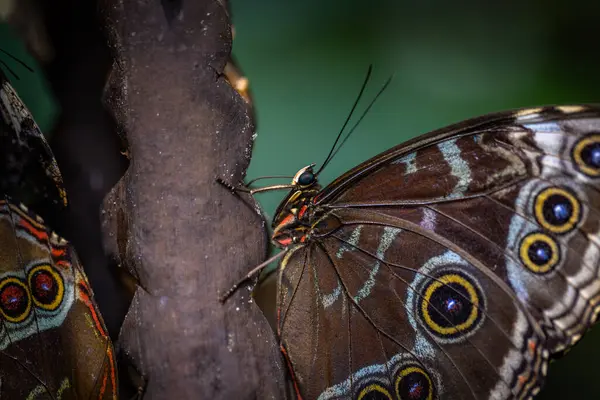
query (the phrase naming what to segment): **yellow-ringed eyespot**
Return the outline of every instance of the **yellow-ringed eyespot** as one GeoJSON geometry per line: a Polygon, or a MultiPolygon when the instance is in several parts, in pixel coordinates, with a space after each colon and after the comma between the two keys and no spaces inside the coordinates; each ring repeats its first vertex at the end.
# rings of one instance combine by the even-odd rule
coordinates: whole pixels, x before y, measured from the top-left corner
{"type": "Polygon", "coordinates": [[[521,260],[527,269],[536,274],[544,274],[553,270],[560,261],[560,250],[558,245],[554,239],[545,233],[537,232],[533,232],[524,237],[520,244],[519,255],[521,260]]]}
{"type": "Polygon", "coordinates": [[[578,169],[583,173],[591,177],[600,177],[600,134],[591,134],[579,140],[574,146],[572,152],[572,156],[578,169]]]}
{"type": "Polygon", "coordinates": [[[581,206],[575,195],[570,191],[563,188],[554,187],[550,187],[543,190],[536,196],[534,204],[534,211],[536,219],[541,226],[550,232],[560,234],[565,233],[575,228],[581,217],[581,206]]]}
{"type": "Polygon", "coordinates": [[[449,341],[460,340],[473,333],[481,324],[483,317],[485,305],[481,289],[472,277],[461,271],[445,271],[441,275],[431,279],[423,288],[418,311],[420,318],[424,325],[434,336],[443,341],[449,341]]]}
{"type": "Polygon", "coordinates": [[[29,316],[31,309],[31,300],[27,285],[20,279],[15,277],[14,277],[5,277],[0,283],[0,312],[6,321],[13,323],[19,323],[23,321],[29,316]]]}
{"type": "Polygon", "coordinates": [[[392,400],[392,397],[389,391],[383,386],[379,383],[370,383],[360,390],[358,394],[357,400],[392,400]]]}
{"type": "Polygon", "coordinates": [[[34,267],[30,270],[27,277],[34,304],[38,307],[49,311],[53,311],[59,307],[64,297],[64,282],[62,276],[51,266],[47,264],[42,264],[34,267]]]}
{"type": "Polygon", "coordinates": [[[403,400],[432,400],[434,397],[434,390],[432,381],[428,373],[421,367],[417,365],[406,365],[399,369],[395,378],[394,387],[397,398],[403,400]]]}

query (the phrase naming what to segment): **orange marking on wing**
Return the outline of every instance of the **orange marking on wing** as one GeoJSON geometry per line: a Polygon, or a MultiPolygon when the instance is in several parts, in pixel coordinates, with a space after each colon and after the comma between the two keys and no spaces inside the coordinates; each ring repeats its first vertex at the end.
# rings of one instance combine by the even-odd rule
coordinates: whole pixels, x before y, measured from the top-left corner
{"type": "Polygon", "coordinates": [[[30,223],[33,226],[37,229],[41,230],[45,230],[45,226],[34,218],[33,218],[24,210],[19,207],[18,207],[13,204],[8,203],[8,206],[17,214],[23,219],[30,223]]]}
{"type": "Polygon", "coordinates": [[[107,352],[109,359],[109,366],[111,379],[112,389],[113,399],[117,400],[116,399],[116,386],[117,388],[116,379],[116,369],[111,346],[109,345],[107,348],[107,352]]]}
{"type": "MultiPolygon", "coordinates": [[[[81,298],[84,303],[89,309],[96,327],[102,336],[106,337],[107,335],[103,328],[102,324],[99,318],[94,305],[92,303],[90,298],[86,292],[80,288],[79,293],[81,298]]],[[[82,285],[81,282],[78,284],[82,285]]]]}
{"type": "Polygon", "coordinates": [[[21,218],[18,223],[37,239],[40,241],[46,240],[47,242],[49,238],[47,233],[45,230],[37,229],[28,221],[24,219],[21,218]]]}
{"type": "Polygon", "coordinates": [[[52,247],[51,253],[53,257],[57,258],[66,256],[66,248],[60,248],[52,247]]]}
{"type": "Polygon", "coordinates": [[[106,390],[106,387],[108,379],[108,367],[105,367],[102,383],[100,390],[99,397],[97,398],[102,399],[104,396],[104,394],[106,390]]]}
{"type": "Polygon", "coordinates": [[[296,381],[294,372],[290,361],[284,346],[280,343],[280,348],[283,354],[289,369],[292,379],[293,384],[297,395],[297,400],[302,400],[302,397],[300,393],[299,388],[296,381]]]}

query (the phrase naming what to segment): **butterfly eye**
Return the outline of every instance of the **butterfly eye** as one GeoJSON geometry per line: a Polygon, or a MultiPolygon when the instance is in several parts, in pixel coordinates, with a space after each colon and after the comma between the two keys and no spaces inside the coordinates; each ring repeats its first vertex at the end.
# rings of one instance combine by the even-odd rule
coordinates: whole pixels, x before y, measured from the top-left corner
{"type": "Polygon", "coordinates": [[[538,232],[528,234],[521,242],[520,249],[520,258],[524,265],[532,272],[536,274],[544,274],[553,270],[560,260],[560,253],[559,248],[555,240],[546,234],[538,232]]]}
{"type": "Polygon", "coordinates": [[[429,400],[433,399],[433,387],[432,382],[429,376],[421,367],[412,365],[414,366],[406,366],[399,370],[398,374],[395,380],[395,390],[397,397],[402,400],[429,400]]]}
{"type": "Polygon", "coordinates": [[[30,296],[26,285],[19,279],[12,277],[4,278],[0,283],[0,311],[3,317],[8,321],[14,323],[19,323],[26,319],[31,310],[31,305],[30,296]]]}
{"type": "Polygon", "coordinates": [[[595,134],[586,137],[578,141],[573,148],[573,153],[572,155],[575,162],[580,171],[589,176],[596,177],[600,176],[600,135],[595,134]]]}
{"type": "Polygon", "coordinates": [[[391,400],[392,398],[389,391],[379,383],[373,383],[368,385],[361,390],[358,395],[357,400],[391,400]]]}
{"type": "Polygon", "coordinates": [[[483,298],[480,290],[472,278],[463,273],[453,272],[445,274],[430,282],[425,286],[421,301],[420,316],[426,328],[435,336],[442,340],[460,339],[474,332],[482,320],[483,298]]]}
{"type": "Polygon", "coordinates": [[[315,176],[313,172],[309,170],[305,170],[297,179],[297,183],[302,186],[308,186],[314,183],[315,179],[315,176]]]}
{"type": "Polygon", "coordinates": [[[36,306],[49,311],[57,309],[60,305],[62,301],[64,293],[64,283],[60,274],[49,265],[45,264],[46,265],[39,265],[31,269],[28,275],[28,282],[32,292],[33,301],[36,306]]]}
{"type": "Polygon", "coordinates": [[[573,229],[580,220],[581,209],[580,204],[576,198],[571,192],[561,188],[551,187],[540,192],[535,199],[535,213],[536,219],[541,226],[554,233],[565,233],[573,229]]]}

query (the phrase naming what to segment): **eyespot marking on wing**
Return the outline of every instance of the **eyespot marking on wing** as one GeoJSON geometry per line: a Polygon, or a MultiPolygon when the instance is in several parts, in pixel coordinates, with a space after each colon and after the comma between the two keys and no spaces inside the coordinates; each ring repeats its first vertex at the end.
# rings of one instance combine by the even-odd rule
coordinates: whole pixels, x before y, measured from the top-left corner
{"type": "Polygon", "coordinates": [[[32,268],[29,272],[27,277],[32,296],[33,301],[37,307],[41,308],[48,311],[53,311],[57,309],[62,302],[64,295],[64,282],[61,275],[48,264],[42,264],[32,268]]]}
{"type": "Polygon", "coordinates": [[[545,274],[554,270],[561,260],[559,247],[555,240],[548,235],[540,232],[532,232],[523,238],[521,242],[519,254],[522,262],[528,270],[536,274],[545,274]]]}
{"type": "Polygon", "coordinates": [[[540,192],[536,197],[534,203],[534,211],[537,222],[544,228],[551,232],[559,234],[567,233],[575,228],[581,219],[581,204],[577,199],[575,194],[565,188],[555,187],[548,187],[540,192]]]}
{"type": "Polygon", "coordinates": [[[588,135],[577,141],[573,147],[572,153],[572,157],[578,170],[589,177],[600,177],[600,134],[594,133],[589,135],[588,135]]]}
{"type": "Polygon", "coordinates": [[[399,368],[394,379],[394,387],[395,393],[398,399],[419,400],[431,400],[435,397],[434,392],[434,386],[431,378],[427,372],[418,364],[407,364],[399,368]]]}
{"type": "Polygon", "coordinates": [[[25,320],[30,315],[31,309],[31,297],[27,286],[25,282],[18,278],[9,276],[0,281],[0,312],[6,321],[17,324],[25,320]]]}
{"type": "Polygon", "coordinates": [[[435,337],[447,341],[460,340],[473,333],[481,324],[483,320],[483,309],[485,308],[482,291],[475,279],[463,271],[453,270],[445,270],[433,279],[427,281],[422,290],[423,295],[418,310],[418,314],[424,327],[435,337]]]}

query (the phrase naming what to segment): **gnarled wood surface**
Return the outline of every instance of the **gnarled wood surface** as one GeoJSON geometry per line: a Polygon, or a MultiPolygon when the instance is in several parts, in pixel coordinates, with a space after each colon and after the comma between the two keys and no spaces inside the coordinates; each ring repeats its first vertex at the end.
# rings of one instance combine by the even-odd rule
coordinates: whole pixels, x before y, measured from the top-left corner
{"type": "Polygon", "coordinates": [[[218,176],[233,182],[240,181],[249,162],[254,125],[247,104],[220,75],[230,54],[231,38],[227,14],[222,4],[216,0],[190,1],[107,1],[100,5],[116,60],[107,87],[107,103],[129,144],[131,163],[125,175],[105,200],[103,218],[106,248],[141,282],[122,328],[118,345],[124,360],[131,361],[136,370],[147,379],[145,398],[225,399],[282,398],[286,396],[283,364],[271,330],[256,305],[250,301],[250,292],[244,287],[223,306],[217,297],[265,257],[265,237],[258,214],[214,181],[218,176]]]}

